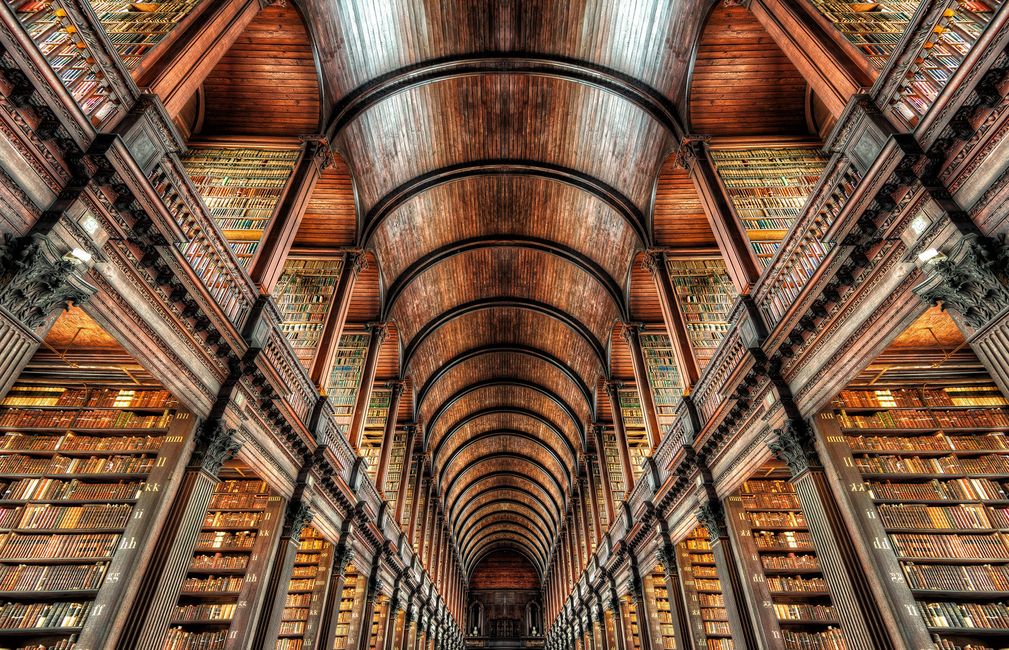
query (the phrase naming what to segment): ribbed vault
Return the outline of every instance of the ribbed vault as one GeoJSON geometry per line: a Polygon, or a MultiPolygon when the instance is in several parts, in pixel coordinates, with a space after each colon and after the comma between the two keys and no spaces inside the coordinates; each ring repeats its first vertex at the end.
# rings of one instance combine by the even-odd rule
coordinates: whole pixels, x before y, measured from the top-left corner
{"type": "Polygon", "coordinates": [[[617,2],[612,0],[418,3],[407,0],[308,0],[304,8],[319,43],[320,66],[332,104],[328,134],[345,158],[354,178],[359,217],[358,244],[375,254],[382,290],[382,318],[396,323],[402,373],[416,386],[415,413],[424,430],[423,444],[456,547],[468,571],[491,551],[509,549],[520,552],[542,573],[549,564],[585,449],[587,424],[595,420],[599,379],[610,376],[609,349],[615,322],[629,320],[627,291],[635,255],[652,244],[649,223],[655,181],[673,143],[682,135],[677,107],[683,100],[689,56],[708,3],[696,0],[679,3],[617,2]]]}

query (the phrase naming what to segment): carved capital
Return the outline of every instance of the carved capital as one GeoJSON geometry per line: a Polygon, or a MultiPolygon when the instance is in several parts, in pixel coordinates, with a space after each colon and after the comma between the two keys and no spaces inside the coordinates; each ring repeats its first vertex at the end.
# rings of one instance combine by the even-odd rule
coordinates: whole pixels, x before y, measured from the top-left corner
{"type": "Polygon", "coordinates": [[[718,537],[722,537],[727,536],[727,532],[724,509],[721,503],[715,499],[710,499],[706,502],[701,504],[696,512],[696,516],[699,522],[708,530],[709,536],[712,540],[718,537]]]}
{"type": "Polygon", "coordinates": [[[78,275],[84,263],[69,255],[61,256],[49,240],[41,236],[17,238],[6,232],[0,251],[0,305],[29,329],[36,329],[55,311],[60,308],[66,309],[71,304],[81,305],[87,301],[95,290],[78,275]]]}
{"type": "Polygon", "coordinates": [[[665,540],[658,545],[655,555],[657,564],[661,564],[667,576],[676,575],[677,571],[675,548],[671,541],[665,540]]]}
{"type": "Polygon", "coordinates": [[[775,437],[767,443],[768,448],[773,452],[776,457],[786,463],[793,476],[797,476],[811,469],[821,466],[820,460],[815,448],[814,438],[811,430],[804,422],[788,420],[783,427],[775,431],[775,437]]]}
{"type": "Polygon", "coordinates": [[[642,323],[622,323],[621,333],[625,341],[632,347],[637,347],[640,345],[639,340],[640,334],[644,327],[642,323]]]}
{"type": "Polygon", "coordinates": [[[313,513],[308,505],[300,499],[294,499],[289,503],[285,514],[284,529],[285,534],[293,539],[298,540],[302,531],[311,521],[313,517],[313,513]]]}
{"type": "Polygon", "coordinates": [[[331,166],[333,162],[332,150],[329,141],[324,135],[318,134],[301,136],[302,143],[304,141],[306,148],[306,156],[310,156],[313,161],[318,167],[320,171],[324,170],[331,166]]]}
{"type": "Polygon", "coordinates": [[[675,155],[675,162],[689,173],[699,157],[703,155],[703,150],[704,142],[710,139],[708,136],[686,135],[680,143],[675,155]]]}
{"type": "Polygon", "coordinates": [[[957,312],[966,324],[975,329],[982,329],[1009,307],[1009,252],[1004,244],[1004,238],[995,239],[973,235],[968,235],[958,242],[946,256],[941,254],[925,264],[926,281],[914,288],[914,292],[927,303],[957,312]]]}
{"type": "Polygon", "coordinates": [[[388,323],[382,322],[376,322],[374,323],[369,323],[367,326],[371,334],[377,345],[382,345],[388,334],[388,323]]]}
{"type": "Polygon", "coordinates": [[[212,422],[205,422],[198,431],[195,441],[195,448],[189,466],[201,469],[216,477],[225,462],[235,456],[241,447],[240,443],[235,438],[236,431],[225,427],[220,421],[212,422]]]}
{"type": "Polygon", "coordinates": [[[652,250],[648,250],[643,255],[642,264],[645,270],[649,271],[649,273],[655,276],[664,270],[664,260],[663,255],[660,251],[652,250]]]}
{"type": "Polygon", "coordinates": [[[353,561],[355,553],[353,549],[350,545],[341,542],[336,548],[334,560],[333,573],[340,577],[345,577],[348,565],[353,561]]]}

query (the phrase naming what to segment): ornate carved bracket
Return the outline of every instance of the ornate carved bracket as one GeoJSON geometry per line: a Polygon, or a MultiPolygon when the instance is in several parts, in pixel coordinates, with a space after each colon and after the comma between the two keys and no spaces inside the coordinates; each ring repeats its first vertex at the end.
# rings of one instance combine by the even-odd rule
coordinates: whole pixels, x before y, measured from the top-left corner
{"type": "Polygon", "coordinates": [[[288,505],[285,517],[284,530],[285,534],[295,540],[300,539],[300,535],[304,528],[310,523],[313,518],[313,514],[308,504],[300,499],[294,499],[288,505]]]}
{"type": "Polygon", "coordinates": [[[235,456],[242,446],[235,438],[236,430],[227,428],[219,421],[212,423],[204,423],[196,435],[194,452],[190,463],[190,467],[196,467],[216,477],[225,462],[235,456]]]}
{"type": "Polygon", "coordinates": [[[967,325],[975,329],[982,329],[1009,307],[1009,252],[1004,244],[1004,238],[995,239],[974,235],[968,235],[958,242],[947,256],[940,255],[925,264],[927,279],[913,291],[927,303],[957,312],[967,325]]]}
{"type": "Polygon", "coordinates": [[[46,238],[39,236],[18,238],[6,233],[0,251],[0,305],[29,329],[35,329],[42,325],[48,316],[60,307],[66,309],[70,303],[80,305],[87,301],[96,289],[82,280],[78,273],[83,264],[60,255],[55,248],[46,238]]]}
{"type": "Polygon", "coordinates": [[[811,469],[821,467],[821,463],[815,447],[814,437],[810,428],[803,421],[788,420],[785,426],[775,431],[775,438],[767,442],[768,448],[781,460],[787,464],[793,476],[797,476],[811,469]]]}
{"type": "Polygon", "coordinates": [[[718,500],[714,499],[710,499],[706,502],[701,504],[696,512],[696,516],[699,522],[708,530],[709,536],[713,540],[718,537],[724,537],[728,535],[725,518],[724,508],[718,500]]]}

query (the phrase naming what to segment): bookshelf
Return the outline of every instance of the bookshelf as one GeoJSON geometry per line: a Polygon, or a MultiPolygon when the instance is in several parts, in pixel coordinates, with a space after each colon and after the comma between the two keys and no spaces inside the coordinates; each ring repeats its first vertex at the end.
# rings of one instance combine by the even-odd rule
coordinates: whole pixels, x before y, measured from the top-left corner
{"type": "Polygon", "coordinates": [[[642,641],[641,626],[639,620],[638,604],[631,598],[625,598],[622,604],[622,608],[626,623],[625,628],[625,633],[627,637],[625,648],[628,650],[642,650],[642,641]]]}
{"type": "Polygon", "coordinates": [[[374,610],[371,621],[370,630],[369,650],[383,650],[383,643],[382,634],[384,630],[384,626],[385,614],[388,607],[387,603],[383,602],[376,602],[374,606],[374,610]]]}
{"type": "Polygon", "coordinates": [[[666,431],[676,423],[676,410],[682,398],[684,388],[679,369],[678,361],[669,336],[663,333],[648,333],[642,332],[639,337],[641,349],[644,357],[648,380],[656,410],[657,419],[662,430],[666,431]]]}
{"type": "Polygon", "coordinates": [[[273,149],[233,146],[216,146],[198,143],[192,144],[182,161],[194,185],[218,226],[228,241],[241,266],[249,268],[299,156],[298,148],[273,149]]]}
{"type": "Polygon", "coordinates": [[[611,428],[606,428],[603,433],[604,448],[603,453],[603,459],[609,479],[614,507],[624,500],[624,496],[625,488],[623,482],[620,459],[616,435],[611,428]]]}
{"type": "Polygon", "coordinates": [[[404,502],[402,505],[402,517],[399,523],[401,531],[408,531],[409,527],[409,523],[412,512],[413,499],[415,498],[414,489],[419,463],[411,459],[404,459],[404,462],[409,462],[409,469],[406,488],[404,491],[404,502]]]}
{"type": "Polygon", "coordinates": [[[345,428],[351,425],[353,418],[353,413],[361,381],[370,338],[369,334],[345,334],[340,337],[337,355],[327,383],[327,394],[334,409],[336,421],[345,428]]]}
{"type": "Polygon", "coordinates": [[[644,459],[651,455],[650,443],[645,426],[644,415],[640,401],[640,397],[635,386],[631,386],[618,389],[618,398],[624,422],[629,454],[634,475],[635,483],[644,472],[644,459]]]}
{"type": "Polygon", "coordinates": [[[302,531],[286,598],[282,619],[275,650],[308,650],[315,647],[318,630],[332,557],[332,545],[314,527],[308,526],[302,531]]]}
{"type": "Polygon", "coordinates": [[[113,46],[130,72],[137,69],[146,55],[172,32],[200,2],[200,0],[170,0],[166,2],[133,2],[89,0],[92,7],[113,46]]]}
{"type": "Polygon", "coordinates": [[[307,370],[311,368],[323,331],[335,288],[342,271],[342,258],[289,258],[286,262],[283,272],[273,292],[274,298],[281,313],[281,328],[291,344],[299,360],[307,370]]]}
{"type": "Polygon", "coordinates": [[[838,31],[848,41],[861,51],[872,67],[880,71],[884,68],[889,58],[918,9],[920,3],[910,0],[887,0],[883,2],[849,3],[832,0],[811,0],[813,5],[838,31]]]}
{"type": "MultiPolygon", "coordinates": [[[[601,467],[604,463],[609,471],[609,458],[602,458],[603,464],[594,462],[588,464],[587,471],[591,472],[595,489],[595,494],[594,496],[601,528],[604,532],[609,529],[609,519],[607,509],[605,506],[606,500],[602,478],[601,467]]],[[[594,542],[597,537],[593,537],[594,542]]],[[[608,473],[612,476],[612,472],[608,473]]]]}
{"type": "Polygon", "coordinates": [[[248,633],[249,620],[253,613],[261,572],[272,552],[276,524],[280,519],[283,499],[272,495],[266,482],[257,478],[237,462],[232,462],[219,472],[222,479],[214,490],[177,603],[171,615],[170,626],[163,646],[165,650],[190,647],[211,650],[228,650],[239,647],[248,633]]]}
{"type": "MultiPolygon", "coordinates": [[[[815,147],[774,147],[776,148],[711,149],[710,154],[730,200],[748,238],[755,256],[763,269],[768,266],[791,227],[801,215],[809,196],[820,180],[827,159],[815,147]]],[[[825,250],[817,248],[810,253],[819,256],[810,263],[813,270],[825,254],[825,250]]]]}
{"type": "Polygon", "coordinates": [[[351,648],[356,638],[357,621],[359,617],[359,609],[358,604],[363,597],[363,587],[361,583],[359,574],[353,565],[347,565],[337,618],[334,648],[351,648]]]}
{"type": "Polygon", "coordinates": [[[718,577],[708,532],[704,527],[697,527],[683,540],[676,545],[676,553],[681,575],[681,583],[689,616],[690,633],[697,647],[707,650],[734,650],[722,588],[718,577]]]}
{"type": "Polygon", "coordinates": [[[373,481],[375,480],[381,457],[381,451],[385,425],[388,417],[392,391],[388,388],[382,387],[375,387],[372,391],[369,404],[369,408],[363,431],[359,452],[366,461],[367,465],[367,472],[373,481]]]}
{"type": "Polygon", "coordinates": [[[1009,405],[978,363],[976,373],[962,366],[959,374],[944,368],[926,368],[905,381],[867,383],[862,377],[833,400],[832,408],[816,419],[831,464],[840,468],[841,480],[856,487],[846,495],[853,507],[861,507],[860,533],[876,541],[876,559],[892,578],[886,584],[911,625],[923,626],[935,647],[945,650],[965,648],[984,650],[1009,646],[1009,440],[1009,405]]]}
{"type": "Polygon", "coordinates": [[[704,368],[713,356],[718,345],[729,328],[728,314],[737,295],[722,258],[700,258],[682,259],[667,257],[667,267],[692,348],[700,370],[704,368]]]}
{"type": "Polygon", "coordinates": [[[59,377],[33,374],[31,366],[0,403],[0,634],[11,648],[99,647],[111,616],[118,608],[128,582],[119,578],[137,571],[140,551],[151,541],[153,522],[161,506],[161,488],[181,466],[183,446],[191,431],[194,419],[161,387],[95,382],[94,365],[86,370],[68,365],[59,377]]]}
{"type": "Polygon", "coordinates": [[[659,564],[654,571],[643,578],[643,586],[646,600],[654,605],[649,612],[651,620],[651,628],[653,637],[652,646],[653,650],[677,650],[672,610],[670,602],[670,596],[667,589],[663,567],[659,564]]]}
{"type": "Polygon", "coordinates": [[[793,485],[788,481],[789,471],[780,463],[772,460],[742,485],[736,495],[727,500],[727,519],[731,521],[739,538],[739,553],[746,567],[744,574],[764,577],[750,582],[755,601],[761,603],[757,613],[765,633],[785,650],[812,648],[827,650],[843,650],[846,646],[828,586],[824,578],[808,526],[793,485]]]}
{"type": "Polygon", "coordinates": [[[385,482],[385,498],[394,508],[398,493],[406,449],[406,430],[398,427],[393,434],[393,446],[389,461],[389,466],[385,482]]]}

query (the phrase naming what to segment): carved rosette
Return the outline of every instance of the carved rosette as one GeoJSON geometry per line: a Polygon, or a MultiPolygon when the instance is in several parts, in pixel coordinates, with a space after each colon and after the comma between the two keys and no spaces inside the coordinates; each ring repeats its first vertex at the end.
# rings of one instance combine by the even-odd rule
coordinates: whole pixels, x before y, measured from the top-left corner
{"type": "Polygon", "coordinates": [[[1004,245],[1004,238],[994,239],[970,234],[956,244],[947,257],[935,259],[925,265],[926,280],[915,288],[914,292],[927,303],[957,312],[966,324],[975,329],[981,329],[1009,308],[1009,252],[1004,245]]]}
{"type": "Polygon", "coordinates": [[[313,520],[313,514],[309,506],[305,502],[300,499],[295,499],[288,504],[285,516],[284,531],[287,536],[296,541],[300,539],[301,532],[313,520]]]}
{"type": "Polygon", "coordinates": [[[220,422],[206,423],[199,429],[196,437],[194,450],[190,466],[199,468],[214,476],[218,474],[224,463],[235,456],[241,447],[240,443],[235,438],[236,430],[227,428],[220,422]]]}
{"type": "Polygon", "coordinates": [[[0,251],[0,305],[29,329],[36,329],[57,309],[85,303],[96,290],[80,278],[78,273],[80,265],[62,257],[45,237],[15,237],[7,233],[0,251]]]}
{"type": "Polygon", "coordinates": [[[822,467],[816,450],[812,430],[803,422],[797,422],[790,420],[783,427],[775,431],[775,437],[767,443],[768,448],[773,452],[776,457],[787,464],[793,476],[798,476],[811,469],[822,467]]]}

